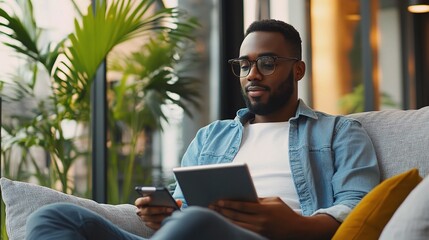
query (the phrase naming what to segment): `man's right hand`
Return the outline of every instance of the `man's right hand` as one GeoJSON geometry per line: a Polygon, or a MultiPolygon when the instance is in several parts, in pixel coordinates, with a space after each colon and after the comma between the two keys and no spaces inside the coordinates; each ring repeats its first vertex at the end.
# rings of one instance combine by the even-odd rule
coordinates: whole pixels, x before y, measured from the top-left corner
{"type": "MultiPolygon", "coordinates": [[[[151,200],[150,197],[141,197],[137,199],[136,198],[135,205],[137,209],[136,208],[136,213],[141,219],[145,224],[147,226],[152,229],[157,230],[161,227],[161,224],[163,220],[167,217],[171,215],[174,210],[173,208],[167,207],[148,206],[151,200]]],[[[181,205],[181,201],[177,199],[179,207],[181,205]]]]}

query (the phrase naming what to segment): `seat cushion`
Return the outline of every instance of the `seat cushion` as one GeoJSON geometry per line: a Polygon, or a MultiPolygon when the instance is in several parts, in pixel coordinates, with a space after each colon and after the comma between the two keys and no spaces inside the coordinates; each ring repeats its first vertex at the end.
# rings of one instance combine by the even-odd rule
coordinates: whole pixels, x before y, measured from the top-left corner
{"type": "Polygon", "coordinates": [[[135,206],[130,204],[113,205],[105,204],[100,204],[92,200],[81,198],[56,191],[49,188],[23,182],[13,181],[3,177],[0,181],[2,197],[6,207],[6,229],[10,240],[22,240],[25,236],[25,226],[27,218],[30,214],[39,208],[47,204],[59,202],[66,202],[76,204],[89,209],[99,214],[109,220],[123,229],[140,236],[147,237],[154,232],[146,226],[135,213],[135,206]]]}

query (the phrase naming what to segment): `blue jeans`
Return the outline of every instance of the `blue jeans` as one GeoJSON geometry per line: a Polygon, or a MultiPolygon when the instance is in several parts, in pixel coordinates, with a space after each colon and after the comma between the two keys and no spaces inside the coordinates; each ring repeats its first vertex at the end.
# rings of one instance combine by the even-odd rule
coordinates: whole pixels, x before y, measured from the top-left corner
{"type": "MultiPolygon", "coordinates": [[[[142,240],[146,239],[121,229],[109,221],[94,212],[76,205],[65,203],[56,203],[42,207],[29,216],[26,227],[26,239],[30,240],[34,239],[41,240],[60,239],[64,240],[71,239],[75,240],[86,239],[105,239],[142,240]]],[[[223,217],[215,212],[205,208],[197,207],[189,207],[181,211],[176,211],[171,217],[167,218],[163,221],[161,229],[156,232],[151,238],[157,240],[171,239],[180,240],[205,239],[203,240],[217,239],[238,239],[261,240],[265,238],[257,234],[237,226],[231,223],[223,217]]]]}

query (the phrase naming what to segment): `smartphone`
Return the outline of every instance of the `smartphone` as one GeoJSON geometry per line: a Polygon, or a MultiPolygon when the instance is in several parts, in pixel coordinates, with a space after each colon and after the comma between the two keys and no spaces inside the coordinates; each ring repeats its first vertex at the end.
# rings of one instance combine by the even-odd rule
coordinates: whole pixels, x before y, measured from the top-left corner
{"type": "Polygon", "coordinates": [[[151,201],[149,205],[147,206],[156,206],[171,207],[175,209],[176,210],[180,210],[180,208],[166,187],[154,187],[140,186],[136,186],[135,189],[140,195],[144,197],[149,196],[151,197],[151,201]]]}

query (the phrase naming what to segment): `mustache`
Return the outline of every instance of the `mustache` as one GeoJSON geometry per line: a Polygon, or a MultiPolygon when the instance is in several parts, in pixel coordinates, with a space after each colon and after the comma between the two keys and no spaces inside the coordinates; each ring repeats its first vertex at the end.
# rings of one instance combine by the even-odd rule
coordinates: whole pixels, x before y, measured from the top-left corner
{"type": "Polygon", "coordinates": [[[271,88],[267,86],[259,83],[252,82],[250,83],[249,84],[244,87],[246,88],[244,88],[246,92],[253,90],[264,90],[269,91],[270,89],[271,88]]]}

